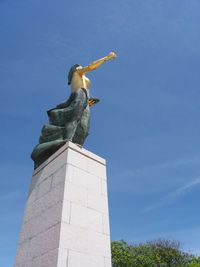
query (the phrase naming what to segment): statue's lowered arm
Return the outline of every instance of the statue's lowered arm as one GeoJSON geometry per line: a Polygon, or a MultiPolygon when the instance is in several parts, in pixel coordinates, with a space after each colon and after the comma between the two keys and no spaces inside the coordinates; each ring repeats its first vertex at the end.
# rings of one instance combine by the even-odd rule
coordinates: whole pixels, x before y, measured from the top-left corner
{"type": "Polygon", "coordinates": [[[116,54],[115,52],[111,52],[106,56],[89,64],[88,66],[80,68],[81,69],[77,68],[77,72],[81,75],[83,75],[88,72],[91,71],[95,70],[96,69],[102,65],[104,63],[109,60],[116,58],[116,54]]]}
{"type": "Polygon", "coordinates": [[[68,99],[64,102],[59,104],[54,108],[48,110],[47,113],[49,115],[51,114],[49,113],[53,110],[65,108],[69,106],[74,99],[75,97],[75,93],[72,93],[68,99]]]}

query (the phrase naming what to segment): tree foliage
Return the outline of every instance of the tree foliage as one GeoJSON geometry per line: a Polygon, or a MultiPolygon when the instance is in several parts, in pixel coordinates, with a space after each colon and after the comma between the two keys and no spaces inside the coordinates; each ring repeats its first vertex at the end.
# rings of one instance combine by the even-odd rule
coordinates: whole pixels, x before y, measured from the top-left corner
{"type": "Polygon", "coordinates": [[[111,243],[112,257],[112,261],[114,266],[119,267],[125,267],[132,266],[132,261],[131,246],[129,245],[124,241],[112,241],[111,243]]]}
{"type": "Polygon", "coordinates": [[[193,257],[193,258],[187,266],[188,267],[200,267],[200,257],[193,257]]]}
{"type": "Polygon", "coordinates": [[[112,262],[114,267],[200,267],[200,258],[197,258],[190,254],[186,253],[181,250],[178,242],[168,240],[160,239],[155,241],[137,245],[128,244],[127,242],[123,241],[114,241],[111,243],[112,251],[112,262]]]}

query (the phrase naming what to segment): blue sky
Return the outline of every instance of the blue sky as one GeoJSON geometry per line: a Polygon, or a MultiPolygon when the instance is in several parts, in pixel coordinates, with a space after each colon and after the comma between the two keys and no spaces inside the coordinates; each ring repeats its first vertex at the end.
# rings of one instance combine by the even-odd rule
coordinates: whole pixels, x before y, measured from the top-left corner
{"type": "Polygon", "coordinates": [[[100,0],[69,1],[37,0],[0,0],[0,41],[1,129],[1,142],[0,165],[1,169],[0,192],[0,266],[12,267],[22,219],[24,206],[33,169],[30,153],[37,142],[42,125],[47,121],[46,110],[54,106],[68,97],[69,91],[66,81],[67,72],[74,63],[85,65],[113,50],[117,51],[118,57],[115,61],[109,62],[94,72],[88,75],[91,80],[91,94],[100,98],[101,102],[93,108],[90,134],[85,144],[85,148],[107,159],[109,186],[111,239],[123,239],[136,243],[161,237],[179,240],[185,250],[200,254],[200,217],[199,213],[200,191],[200,94],[199,90],[200,78],[200,0],[189,1],[185,0],[100,0]]]}

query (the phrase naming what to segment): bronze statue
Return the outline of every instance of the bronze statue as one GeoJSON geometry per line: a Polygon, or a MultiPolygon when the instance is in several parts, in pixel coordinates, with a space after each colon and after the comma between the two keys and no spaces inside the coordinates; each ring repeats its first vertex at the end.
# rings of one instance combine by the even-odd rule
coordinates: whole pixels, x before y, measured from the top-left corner
{"type": "Polygon", "coordinates": [[[41,134],[39,139],[39,143],[33,150],[31,157],[34,161],[34,168],[36,168],[40,165],[47,159],[57,150],[62,146],[68,141],[70,141],[80,146],[82,146],[85,140],[88,135],[90,122],[90,107],[99,102],[98,98],[90,98],[89,94],[90,80],[84,75],[88,72],[96,69],[102,65],[105,62],[116,57],[116,53],[112,52],[105,57],[93,62],[87,66],[83,67],[78,64],[73,65],[69,71],[68,78],[68,83],[71,87],[71,94],[68,100],[58,105],[54,108],[47,111],[49,119],[49,124],[45,124],[42,129],[41,134]]]}

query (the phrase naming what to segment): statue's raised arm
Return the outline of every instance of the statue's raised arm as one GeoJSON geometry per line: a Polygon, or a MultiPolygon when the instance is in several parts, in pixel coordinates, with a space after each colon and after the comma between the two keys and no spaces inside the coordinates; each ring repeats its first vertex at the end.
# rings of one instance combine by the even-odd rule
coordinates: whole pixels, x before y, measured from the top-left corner
{"type": "Polygon", "coordinates": [[[104,63],[109,60],[116,58],[117,56],[115,52],[110,52],[108,55],[95,61],[94,61],[88,65],[89,66],[77,68],[77,72],[81,75],[85,74],[90,71],[97,69],[99,67],[104,63]]]}

